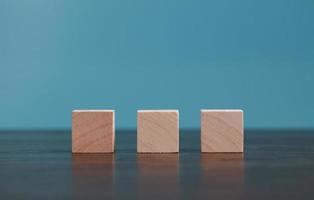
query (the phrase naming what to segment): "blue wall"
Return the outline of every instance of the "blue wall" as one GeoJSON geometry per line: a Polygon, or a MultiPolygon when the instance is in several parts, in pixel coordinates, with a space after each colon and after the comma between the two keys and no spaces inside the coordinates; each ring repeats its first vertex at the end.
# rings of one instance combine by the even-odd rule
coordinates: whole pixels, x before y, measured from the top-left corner
{"type": "Polygon", "coordinates": [[[80,108],[107,109],[117,109],[117,128],[136,128],[136,109],[180,108],[180,122],[182,127],[199,127],[199,108],[241,108],[245,110],[246,128],[314,128],[314,2],[310,0],[228,0],[153,1],[143,0],[118,1],[56,0],[47,1],[37,0],[0,0],[0,128],[69,128],[71,124],[71,110],[80,108]]]}

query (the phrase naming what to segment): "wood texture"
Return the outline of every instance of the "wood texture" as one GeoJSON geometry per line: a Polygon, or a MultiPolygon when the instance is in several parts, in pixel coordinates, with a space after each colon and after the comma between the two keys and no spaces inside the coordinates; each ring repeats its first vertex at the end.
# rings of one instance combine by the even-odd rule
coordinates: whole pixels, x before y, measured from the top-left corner
{"type": "Polygon", "coordinates": [[[114,110],[76,110],[72,112],[72,153],[109,153],[114,152],[115,134],[114,110]]]}
{"type": "Polygon", "coordinates": [[[201,110],[201,152],[243,152],[243,143],[244,139],[243,126],[243,110],[201,110]]]}
{"type": "Polygon", "coordinates": [[[142,153],[175,153],[179,152],[179,114],[177,110],[139,110],[138,113],[137,141],[137,152],[142,153]]]}
{"type": "Polygon", "coordinates": [[[50,130],[0,130],[0,200],[39,199],[47,200],[52,199],[60,200],[67,199],[73,200],[90,199],[120,199],[135,200],[143,198],[148,199],[156,198],[162,200],[175,199],[210,200],[313,200],[314,196],[313,184],[314,180],[314,129],[264,130],[249,130],[245,132],[245,154],[222,153],[218,155],[214,153],[198,153],[200,144],[199,131],[180,129],[180,136],[185,142],[180,142],[180,154],[141,154],[133,155],[136,150],[136,130],[130,130],[116,131],[116,154],[75,154],[71,156],[71,130],[50,130]],[[242,155],[246,158],[242,160],[237,155],[242,155]],[[142,187],[145,183],[147,187],[142,187]]]}

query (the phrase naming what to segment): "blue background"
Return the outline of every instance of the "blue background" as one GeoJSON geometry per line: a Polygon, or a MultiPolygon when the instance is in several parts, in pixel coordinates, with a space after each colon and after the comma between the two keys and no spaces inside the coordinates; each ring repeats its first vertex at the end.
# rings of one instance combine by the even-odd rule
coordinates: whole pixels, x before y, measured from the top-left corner
{"type": "Polygon", "coordinates": [[[247,128],[314,128],[314,2],[310,0],[228,0],[201,1],[197,0],[160,1],[136,0],[124,1],[88,0],[27,0],[0,0],[0,129],[45,128],[69,128],[71,124],[71,109],[116,109],[116,127],[121,128],[136,128],[136,109],[179,109],[181,128],[199,128],[199,109],[204,108],[240,108],[245,110],[245,124],[247,128]]]}

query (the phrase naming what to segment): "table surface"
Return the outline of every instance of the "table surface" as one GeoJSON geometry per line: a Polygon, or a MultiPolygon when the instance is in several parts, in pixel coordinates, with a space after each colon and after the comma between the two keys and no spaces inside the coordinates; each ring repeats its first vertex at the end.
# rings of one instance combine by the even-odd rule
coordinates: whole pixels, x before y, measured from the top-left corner
{"type": "Polygon", "coordinates": [[[245,135],[245,154],[208,154],[200,153],[199,131],[193,130],[184,130],[180,132],[180,154],[136,154],[136,131],[116,131],[116,152],[112,154],[71,154],[71,130],[63,130],[28,131],[0,131],[0,199],[146,199],[150,198],[155,199],[258,199],[314,199],[314,130],[246,130],[245,135]]]}

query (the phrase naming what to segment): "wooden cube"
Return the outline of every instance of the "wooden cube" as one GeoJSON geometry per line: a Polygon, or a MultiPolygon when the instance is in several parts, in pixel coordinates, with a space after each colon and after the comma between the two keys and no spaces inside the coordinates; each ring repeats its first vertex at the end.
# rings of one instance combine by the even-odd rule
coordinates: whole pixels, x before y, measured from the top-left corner
{"type": "Polygon", "coordinates": [[[179,112],[176,110],[138,110],[137,133],[137,152],[142,153],[175,153],[179,152],[179,112]]]}
{"type": "Polygon", "coordinates": [[[243,143],[244,139],[243,126],[243,110],[201,110],[201,152],[243,152],[243,143]]]}
{"type": "Polygon", "coordinates": [[[112,110],[74,110],[72,113],[72,153],[109,153],[114,152],[115,132],[115,124],[114,120],[115,116],[115,112],[112,110]]]}

